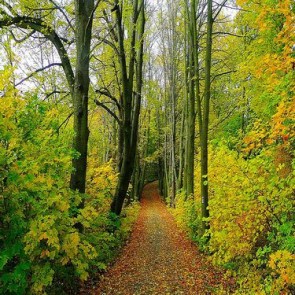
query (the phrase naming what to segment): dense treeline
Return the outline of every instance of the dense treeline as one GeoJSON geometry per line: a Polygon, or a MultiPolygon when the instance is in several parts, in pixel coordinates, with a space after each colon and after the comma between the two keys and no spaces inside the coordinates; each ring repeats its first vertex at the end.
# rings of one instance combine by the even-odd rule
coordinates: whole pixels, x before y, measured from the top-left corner
{"type": "MultiPolygon", "coordinates": [[[[295,281],[294,199],[295,37],[295,5],[289,0],[252,1],[166,0],[157,5],[144,0],[104,1],[31,1],[0,1],[1,56],[0,79],[0,289],[3,294],[53,294],[78,290],[79,280],[85,281],[91,275],[103,270],[127,237],[136,218],[139,207],[136,202],[146,181],[158,178],[160,191],[178,222],[214,263],[225,268],[236,281],[236,294],[293,294],[295,281]]],[[[227,290],[217,290],[218,294],[227,294],[227,290]]]]}
{"type": "Polygon", "coordinates": [[[0,85],[2,93],[1,100],[0,136],[1,142],[1,208],[1,235],[0,284],[1,294],[39,294],[78,291],[79,278],[84,282],[90,274],[104,269],[126,237],[138,213],[138,206],[134,204],[125,209],[120,220],[117,215],[121,212],[134,166],[132,158],[136,147],[142,83],[143,49],[143,38],[145,19],[145,5],[143,0],[110,3],[94,1],[7,1],[0,1],[3,66],[0,85]],[[118,144],[113,141],[116,136],[112,130],[120,134],[118,144]],[[25,69],[25,75],[19,74],[18,69],[25,69]],[[103,110],[113,115],[111,119],[103,110]]]}
{"type": "MultiPolygon", "coordinates": [[[[162,192],[171,205],[176,219],[211,257],[213,262],[224,267],[237,279],[237,294],[291,294],[294,290],[294,141],[295,102],[294,97],[294,60],[295,56],[294,37],[295,6],[289,1],[239,1],[234,14],[230,11],[232,3],[210,5],[209,1],[167,1],[167,5],[160,11],[161,19],[159,26],[162,33],[159,68],[162,74],[161,95],[163,114],[160,130],[163,172],[160,183],[162,192]]],[[[219,294],[227,292],[219,290],[219,294]]]]}

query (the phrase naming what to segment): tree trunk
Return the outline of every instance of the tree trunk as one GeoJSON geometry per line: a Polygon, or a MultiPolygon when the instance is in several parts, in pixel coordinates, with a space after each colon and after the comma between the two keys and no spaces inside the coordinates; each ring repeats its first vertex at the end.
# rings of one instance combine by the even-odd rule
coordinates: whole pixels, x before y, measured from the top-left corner
{"type": "Polygon", "coordinates": [[[116,213],[114,214],[120,215],[121,212],[123,207],[124,202],[128,189],[133,170],[132,168],[133,164],[131,161],[133,159],[127,159],[130,157],[123,155],[123,160],[119,176],[119,178],[116,190],[111,207],[111,212],[116,213]]]}
{"type": "MultiPolygon", "coordinates": [[[[160,155],[158,159],[158,164],[159,168],[158,172],[159,184],[160,195],[166,197],[165,195],[164,180],[164,164],[163,155],[160,155]]],[[[159,136],[157,146],[158,144],[158,150],[160,150],[162,145],[162,139],[161,141],[162,133],[162,128],[161,119],[160,121],[161,116],[158,108],[157,110],[157,114],[156,118],[157,124],[157,128],[159,136]]]]}
{"type": "Polygon", "coordinates": [[[186,101],[184,104],[184,109],[182,113],[181,123],[181,127],[179,133],[180,142],[179,145],[179,166],[177,184],[177,189],[180,190],[183,188],[183,173],[184,163],[185,147],[184,142],[185,144],[185,123],[186,107],[186,101]]]}
{"type": "MultiPolygon", "coordinates": [[[[172,88],[172,118],[171,147],[171,181],[172,185],[171,202],[170,206],[175,208],[176,188],[176,183],[177,179],[176,174],[176,95],[175,84],[172,88]]],[[[175,79],[171,79],[173,80],[173,84],[176,83],[175,79]]]]}
{"type": "Polygon", "coordinates": [[[94,4],[94,0],[86,1],[82,1],[76,0],[75,3],[76,27],[76,60],[75,81],[73,93],[74,117],[74,128],[75,136],[74,134],[73,148],[80,154],[72,160],[74,170],[71,176],[70,187],[73,190],[77,190],[81,193],[85,193],[87,159],[87,150],[89,133],[88,124],[88,102],[89,80],[89,70],[90,50],[94,4]]]}
{"type": "Polygon", "coordinates": [[[140,156],[137,151],[136,159],[135,157],[135,163],[132,178],[132,189],[130,201],[138,200],[139,198],[140,189],[142,173],[142,170],[140,166],[140,156]]]}
{"type": "MultiPolygon", "coordinates": [[[[212,0],[208,0],[207,30],[206,52],[205,63],[205,90],[204,97],[203,120],[201,135],[201,188],[202,218],[205,218],[209,217],[208,202],[209,197],[208,196],[208,137],[209,115],[209,111],[211,92],[211,70],[212,48],[212,31],[213,27],[212,4],[212,0]]],[[[209,223],[205,221],[202,221],[202,228],[203,234],[209,227],[209,223]]]]}
{"type": "MultiPolygon", "coordinates": [[[[146,170],[147,164],[145,160],[141,168],[141,172],[139,181],[138,198],[139,199],[140,199],[143,188],[145,184],[146,172],[146,170]]],[[[150,127],[151,113],[149,110],[148,114],[148,118],[147,125],[148,127],[146,131],[146,138],[144,151],[143,156],[143,158],[146,158],[148,155],[149,146],[150,136],[150,127]]],[[[139,165],[140,167],[140,162],[139,165]]]]}
{"type": "Polygon", "coordinates": [[[188,197],[193,196],[194,192],[194,167],[195,129],[195,100],[196,96],[195,89],[196,81],[195,83],[196,75],[195,77],[196,71],[195,56],[197,49],[195,48],[196,44],[196,4],[195,0],[191,0],[190,7],[189,9],[187,3],[187,14],[189,18],[189,22],[188,31],[189,36],[188,40],[189,44],[188,48],[189,64],[189,75],[188,88],[189,88],[187,109],[188,113],[187,124],[187,136],[186,159],[186,196],[188,197]]]}
{"type": "Polygon", "coordinates": [[[142,79],[143,55],[143,37],[145,25],[145,13],[144,0],[134,0],[133,5],[132,31],[131,33],[129,66],[127,67],[126,53],[124,41],[125,35],[122,16],[122,6],[120,6],[119,1],[115,1],[119,49],[119,60],[121,72],[121,78],[123,93],[123,112],[124,112],[122,125],[123,131],[123,144],[122,163],[119,174],[119,179],[111,206],[111,212],[120,215],[124,202],[133,171],[135,159],[137,143],[138,128],[141,100],[142,79]],[[136,41],[139,41],[139,48],[136,53],[136,41]],[[135,92],[134,89],[134,76],[136,74],[136,79],[135,92]]]}
{"type": "Polygon", "coordinates": [[[123,150],[124,146],[124,130],[121,124],[119,124],[118,129],[118,146],[117,165],[117,170],[119,173],[122,165],[123,150]]]}

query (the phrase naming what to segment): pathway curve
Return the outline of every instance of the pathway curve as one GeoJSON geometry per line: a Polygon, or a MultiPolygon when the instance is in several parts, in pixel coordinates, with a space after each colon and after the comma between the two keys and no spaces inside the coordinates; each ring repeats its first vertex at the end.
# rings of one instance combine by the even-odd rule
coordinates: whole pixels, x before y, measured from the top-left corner
{"type": "Polygon", "coordinates": [[[106,295],[148,295],[161,294],[166,295],[170,294],[176,295],[181,294],[190,295],[195,295],[216,294],[216,287],[220,284],[226,285],[228,282],[223,278],[223,274],[212,267],[205,257],[200,254],[197,249],[177,227],[175,222],[165,205],[160,199],[157,187],[157,183],[153,183],[146,186],[143,192],[142,201],[142,207],[128,244],[126,245],[117,261],[108,271],[102,279],[99,286],[93,294],[106,295]]]}

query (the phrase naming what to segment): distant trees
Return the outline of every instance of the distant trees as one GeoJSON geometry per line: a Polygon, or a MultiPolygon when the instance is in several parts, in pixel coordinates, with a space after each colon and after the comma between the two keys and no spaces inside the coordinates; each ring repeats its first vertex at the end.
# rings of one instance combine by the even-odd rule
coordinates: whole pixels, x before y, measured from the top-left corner
{"type": "Polygon", "coordinates": [[[175,199],[177,188],[177,182],[179,171],[177,163],[178,162],[177,155],[178,151],[177,140],[178,131],[177,120],[179,113],[182,80],[182,75],[181,70],[183,53],[183,39],[182,28],[183,22],[181,18],[179,7],[182,3],[179,1],[167,1],[166,5],[162,7],[158,14],[161,21],[158,25],[159,35],[158,40],[161,65],[162,68],[159,76],[161,91],[159,95],[162,101],[163,107],[163,118],[159,122],[159,127],[163,129],[162,139],[165,147],[162,152],[162,172],[160,176],[162,179],[162,189],[166,197],[170,197],[170,204],[173,208],[175,204],[175,199]]]}
{"type": "Polygon", "coordinates": [[[115,1],[111,9],[105,9],[103,13],[107,28],[107,35],[98,37],[104,45],[103,54],[107,54],[112,56],[111,61],[107,66],[108,71],[112,72],[115,78],[107,85],[108,78],[103,77],[96,92],[106,100],[96,99],[95,101],[97,105],[102,107],[107,113],[113,117],[115,125],[114,131],[115,141],[117,144],[117,168],[119,175],[117,187],[115,191],[111,207],[111,212],[120,215],[134,169],[138,138],[138,131],[141,102],[143,79],[143,67],[145,20],[145,0],[136,0],[124,2],[115,1]]]}
{"type": "MultiPolygon", "coordinates": [[[[174,5],[167,5],[165,13],[172,16],[170,23],[167,17],[167,26],[163,28],[163,35],[171,37],[166,40],[164,36],[160,39],[165,50],[161,52],[163,59],[163,77],[168,83],[164,84],[165,94],[169,99],[164,98],[164,107],[171,106],[168,112],[173,118],[169,131],[173,140],[168,146],[166,139],[164,149],[165,153],[163,157],[165,165],[164,179],[168,179],[167,185],[171,202],[171,206],[175,204],[176,187],[182,189],[187,198],[193,198],[195,193],[195,182],[194,169],[196,157],[196,147],[200,147],[200,160],[202,169],[200,177],[200,190],[202,209],[202,217],[206,219],[209,215],[208,206],[208,141],[211,92],[211,84],[214,77],[211,73],[212,55],[213,24],[217,19],[225,3],[213,6],[211,1],[193,1],[174,4],[183,8],[181,12],[183,16],[184,22],[178,22],[177,31],[175,21],[178,17],[174,13],[174,5]],[[172,37],[178,35],[176,40],[181,40],[181,46],[172,37]],[[175,97],[179,98],[181,95],[182,99],[175,101],[175,97]],[[181,56],[182,62],[178,61],[181,56]],[[167,163],[167,154],[169,159],[167,163]],[[177,178],[177,187],[175,184],[177,178]],[[168,76],[171,71],[172,75],[168,76]]],[[[203,221],[203,233],[208,227],[208,223],[203,221]]],[[[166,120],[167,128],[170,123],[166,120]]]]}

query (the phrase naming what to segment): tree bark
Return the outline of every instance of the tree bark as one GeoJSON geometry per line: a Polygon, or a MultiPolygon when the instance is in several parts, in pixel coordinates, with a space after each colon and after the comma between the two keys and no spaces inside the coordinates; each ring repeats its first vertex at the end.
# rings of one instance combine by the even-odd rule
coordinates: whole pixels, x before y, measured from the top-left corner
{"type": "Polygon", "coordinates": [[[130,54],[128,68],[127,65],[126,54],[124,41],[125,37],[122,15],[122,8],[118,0],[116,0],[115,3],[117,29],[118,33],[119,53],[119,60],[121,73],[121,80],[123,92],[123,112],[124,112],[122,125],[124,134],[124,142],[122,156],[122,163],[119,174],[119,179],[111,206],[111,212],[120,215],[124,202],[133,171],[135,159],[137,143],[138,127],[141,99],[142,80],[144,28],[145,28],[145,15],[144,0],[134,0],[133,5],[132,27],[130,45],[130,54]],[[136,53],[136,41],[139,41],[139,48],[136,53]],[[134,76],[136,73],[136,84],[134,88],[134,76]]]}
{"type": "MultiPolygon", "coordinates": [[[[208,138],[209,116],[209,112],[211,92],[211,71],[212,49],[212,35],[213,25],[212,4],[212,0],[208,0],[207,5],[207,35],[206,46],[205,69],[205,87],[204,100],[203,117],[203,121],[200,139],[201,141],[201,194],[202,214],[202,218],[206,218],[209,217],[208,202],[209,198],[208,193],[208,138]]],[[[202,228],[203,234],[209,227],[209,223],[206,221],[202,221],[202,228]]]]}
{"type": "Polygon", "coordinates": [[[117,166],[117,170],[119,173],[122,165],[123,152],[124,144],[124,133],[123,126],[120,124],[119,123],[118,130],[118,147],[117,166]]]}
{"type": "Polygon", "coordinates": [[[189,78],[188,85],[188,92],[187,115],[187,132],[186,155],[186,197],[193,196],[194,192],[194,168],[195,130],[195,104],[196,94],[195,90],[196,84],[196,66],[196,54],[198,50],[196,47],[197,46],[196,39],[196,1],[192,0],[189,5],[187,2],[186,6],[187,16],[189,19],[188,27],[187,31],[188,35],[188,62],[189,70],[188,74],[189,78]]]}
{"type": "Polygon", "coordinates": [[[181,123],[181,127],[179,131],[179,136],[180,140],[179,145],[179,166],[177,182],[177,189],[180,190],[183,188],[183,177],[185,149],[185,138],[186,140],[185,131],[185,116],[187,111],[186,108],[186,99],[184,102],[184,106],[182,114],[181,123]]]}
{"type": "Polygon", "coordinates": [[[92,25],[94,9],[94,0],[86,1],[76,0],[75,3],[76,27],[75,33],[76,41],[76,60],[75,79],[73,95],[74,115],[74,129],[75,135],[74,134],[73,148],[80,154],[72,160],[74,170],[71,175],[70,186],[71,190],[77,190],[81,193],[85,193],[87,160],[87,152],[89,132],[88,125],[88,103],[89,81],[90,83],[89,74],[90,48],[91,41],[92,25]]]}

